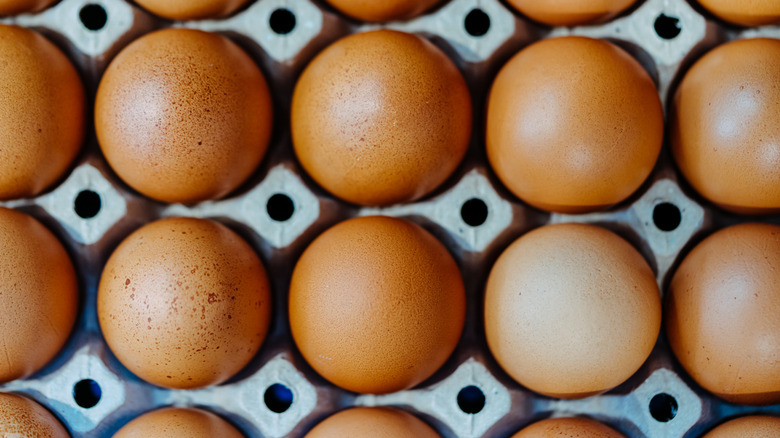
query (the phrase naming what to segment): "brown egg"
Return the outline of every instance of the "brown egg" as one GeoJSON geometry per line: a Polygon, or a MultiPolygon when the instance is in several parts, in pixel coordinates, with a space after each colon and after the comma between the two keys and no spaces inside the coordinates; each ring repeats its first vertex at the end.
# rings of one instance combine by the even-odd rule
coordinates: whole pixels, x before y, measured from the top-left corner
{"type": "Polygon", "coordinates": [[[624,435],[609,427],[597,421],[584,418],[554,418],[536,422],[516,433],[512,438],[554,438],[558,437],[563,438],[624,438],[624,435]]]}
{"type": "Polygon", "coordinates": [[[95,124],[100,145],[110,165],[125,182],[143,194],[160,201],[191,203],[223,197],[234,190],[249,177],[259,164],[266,150],[272,127],[272,108],[268,87],[260,70],[241,48],[223,36],[196,30],[176,28],[157,31],[144,36],[127,46],[110,64],[100,83],[95,104],[95,124]]]}
{"type": "Polygon", "coordinates": [[[461,335],[465,316],[465,291],[459,268],[447,250],[436,238],[419,226],[407,220],[388,217],[375,216],[350,219],[331,228],[318,237],[304,252],[295,267],[290,285],[289,308],[292,335],[304,358],[324,378],[347,390],[364,393],[387,393],[411,388],[425,380],[441,367],[453,351],[461,335]]]}
{"type": "Polygon", "coordinates": [[[174,20],[192,20],[224,17],[231,14],[247,3],[248,0],[136,0],[136,3],[151,12],[162,17],[174,20]]]}
{"type": "Polygon", "coordinates": [[[780,418],[768,416],[760,416],[747,416],[728,421],[722,424],[703,436],[703,438],[731,438],[735,437],[744,438],[772,438],[780,436],[780,418]]]}
{"type": "Polygon", "coordinates": [[[215,414],[201,409],[187,408],[163,408],[145,414],[133,420],[119,430],[112,438],[242,438],[243,434],[232,425],[215,414]]]}
{"type": "Polygon", "coordinates": [[[257,353],[266,335],[270,317],[270,296],[268,279],[263,264],[251,247],[233,231],[213,220],[190,218],[168,218],[148,224],[127,237],[112,254],[105,267],[100,282],[97,300],[99,322],[108,345],[120,361],[131,371],[146,381],[164,387],[186,389],[222,383],[240,371],[257,353]]]}
{"type": "Polygon", "coordinates": [[[304,438],[331,438],[354,437],[392,438],[437,438],[441,436],[423,421],[411,414],[398,409],[383,407],[357,407],[338,412],[321,422],[308,433],[304,438]]]}
{"type": "Polygon", "coordinates": [[[509,4],[531,19],[552,26],[569,26],[600,23],[609,20],[622,12],[635,3],[635,0],[508,0],[509,4]]]}
{"type": "Polygon", "coordinates": [[[731,402],[743,404],[774,404],[780,402],[780,297],[780,226],[764,224],[745,224],[730,227],[715,233],[696,246],[685,258],[673,276],[666,298],[665,317],[666,332],[675,355],[692,378],[708,391],[731,402]]]}
{"type": "Polygon", "coordinates": [[[64,345],[74,325],[78,308],[78,285],[75,272],[69,256],[55,236],[35,219],[23,213],[0,207],[0,340],[5,360],[0,361],[0,383],[30,376],[52,360],[64,345]]]}
{"type": "Polygon", "coordinates": [[[652,80],[639,63],[617,46],[605,41],[582,37],[559,37],[535,43],[515,55],[500,71],[490,91],[487,114],[486,143],[489,161],[499,177],[509,190],[530,205],[546,210],[567,213],[579,213],[607,208],[625,199],[639,188],[654,167],[663,140],[663,114],[659,98],[652,80]]]}
{"type": "Polygon", "coordinates": [[[763,38],[735,41],[719,46],[702,57],[685,75],[676,92],[671,117],[671,144],[676,162],[688,181],[701,195],[723,208],[737,213],[759,214],[780,212],[780,86],[780,40],[763,38]]]}
{"type": "Polygon", "coordinates": [[[736,24],[746,26],[755,26],[776,24],[780,24],[780,3],[776,0],[753,0],[747,1],[725,0],[697,0],[703,7],[716,16],[726,21],[736,24]]]}
{"type": "Polygon", "coordinates": [[[380,1],[370,0],[327,0],[331,5],[343,13],[355,19],[372,22],[384,22],[398,20],[407,20],[420,15],[428,10],[435,5],[441,2],[441,0],[384,0],[380,1]]]}
{"type": "Polygon", "coordinates": [[[0,25],[0,112],[0,190],[0,199],[31,197],[39,194],[61,178],[79,152],[84,136],[84,90],[78,74],[68,58],[53,44],[37,32],[16,26],[0,25]]]}
{"type": "Polygon", "coordinates": [[[351,35],[334,43],[317,56],[304,71],[299,79],[293,96],[291,118],[292,137],[296,154],[302,166],[317,183],[336,196],[352,203],[367,205],[386,205],[417,200],[440,186],[456,169],[467,149],[471,131],[471,100],[465,81],[457,68],[445,54],[430,42],[418,36],[389,29],[351,35]]]}
{"type": "MultiPolygon", "coordinates": [[[[0,15],[12,15],[24,13],[30,13],[39,12],[58,0],[0,0],[0,15]]],[[[2,74],[0,77],[4,77],[2,74]]]]}
{"type": "Polygon", "coordinates": [[[624,382],[640,368],[654,347],[661,324],[660,294],[652,271],[642,256],[627,242],[612,232],[592,225],[578,224],[560,224],[541,227],[524,235],[509,246],[501,255],[490,272],[485,294],[485,326],[489,348],[503,369],[519,383],[532,390],[548,396],[562,398],[581,398],[605,392],[624,382]]]}
{"type": "Polygon", "coordinates": [[[22,438],[27,437],[68,438],[69,434],[57,418],[44,407],[27,397],[9,393],[0,393],[0,436],[11,438],[16,437],[22,438]]]}

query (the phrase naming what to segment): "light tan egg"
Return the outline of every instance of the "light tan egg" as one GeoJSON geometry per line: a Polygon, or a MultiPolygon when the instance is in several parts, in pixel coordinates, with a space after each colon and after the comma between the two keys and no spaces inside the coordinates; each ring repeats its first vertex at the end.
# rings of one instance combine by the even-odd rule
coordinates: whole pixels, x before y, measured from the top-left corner
{"type": "Polygon", "coordinates": [[[353,18],[364,21],[375,22],[383,22],[399,20],[406,20],[419,16],[443,0],[384,0],[380,1],[372,0],[325,0],[330,4],[343,13],[353,18]]]}
{"type": "Polygon", "coordinates": [[[601,23],[613,18],[634,4],[636,0],[508,0],[509,4],[531,19],[552,26],[569,26],[601,23]]]}
{"type": "Polygon", "coordinates": [[[439,438],[439,434],[423,421],[411,414],[399,409],[383,407],[358,407],[341,411],[332,415],[321,422],[305,435],[305,438],[357,438],[362,437],[385,438],[439,438]]]}
{"type": "Polygon", "coordinates": [[[17,437],[70,438],[70,436],[66,429],[54,415],[41,405],[26,396],[9,393],[0,393],[0,436],[12,438],[17,437]]]}
{"type": "Polygon", "coordinates": [[[230,15],[244,5],[249,0],[136,0],[136,3],[151,12],[164,18],[175,20],[192,20],[224,17],[230,15]]]}
{"type": "Polygon", "coordinates": [[[756,415],[742,417],[725,422],[709,432],[702,438],[731,438],[735,437],[744,438],[774,438],[780,436],[780,418],[776,417],[756,415]]]}
{"type": "Polygon", "coordinates": [[[242,438],[244,435],[228,422],[215,414],[201,409],[187,408],[164,408],[149,412],[131,421],[116,433],[112,438],[242,438]]]}
{"type": "Polygon", "coordinates": [[[512,438],[624,438],[624,435],[611,428],[597,421],[584,418],[564,417],[559,418],[548,419],[536,422],[526,427],[514,435],[512,438]]]}
{"type": "Polygon", "coordinates": [[[776,0],[697,0],[703,7],[716,16],[726,21],[743,26],[758,26],[765,25],[780,24],[780,3],[776,0]]]}

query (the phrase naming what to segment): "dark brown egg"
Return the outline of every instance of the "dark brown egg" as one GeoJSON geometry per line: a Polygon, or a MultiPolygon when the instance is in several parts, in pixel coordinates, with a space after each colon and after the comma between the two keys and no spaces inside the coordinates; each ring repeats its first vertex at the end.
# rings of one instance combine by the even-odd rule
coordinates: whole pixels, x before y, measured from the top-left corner
{"type": "Polygon", "coordinates": [[[11,438],[41,437],[46,438],[69,438],[70,436],[67,431],[56,417],[40,404],[25,396],[8,393],[0,393],[0,436],[11,438]]]}
{"type": "Polygon", "coordinates": [[[726,21],[736,24],[746,26],[755,26],[776,24],[780,24],[780,3],[776,0],[752,0],[748,1],[726,0],[697,0],[703,7],[718,17],[726,21]]]}
{"type": "Polygon", "coordinates": [[[780,436],[780,418],[769,416],[747,416],[728,421],[722,424],[703,436],[703,438],[732,438],[736,437],[743,438],[771,438],[780,436]]]}
{"type": "Polygon", "coordinates": [[[520,12],[533,20],[552,26],[568,26],[599,23],[609,20],[631,6],[637,0],[508,0],[509,4],[513,6],[520,12]]]}
{"type": "Polygon", "coordinates": [[[231,14],[247,3],[248,0],[136,0],[136,3],[151,12],[162,17],[174,20],[192,20],[224,17],[231,14]]]}
{"type": "Polygon", "coordinates": [[[624,438],[624,435],[609,427],[597,421],[584,418],[573,418],[563,417],[539,421],[526,427],[516,434],[511,438],[624,438]]]}
{"type": "Polygon", "coordinates": [[[243,434],[232,425],[215,414],[201,409],[187,408],[163,408],[145,414],[133,420],[118,431],[112,438],[242,438],[243,434]]]}
{"type": "Polygon", "coordinates": [[[375,22],[384,22],[398,20],[407,20],[416,17],[429,9],[442,0],[383,0],[379,1],[371,0],[325,0],[330,4],[343,13],[353,18],[364,21],[375,22]]]}
{"type": "Polygon", "coordinates": [[[392,438],[438,438],[439,434],[427,424],[413,415],[399,409],[380,407],[359,407],[345,410],[332,415],[320,423],[307,434],[304,438],[331,438],[354,437],[392,438]]]}

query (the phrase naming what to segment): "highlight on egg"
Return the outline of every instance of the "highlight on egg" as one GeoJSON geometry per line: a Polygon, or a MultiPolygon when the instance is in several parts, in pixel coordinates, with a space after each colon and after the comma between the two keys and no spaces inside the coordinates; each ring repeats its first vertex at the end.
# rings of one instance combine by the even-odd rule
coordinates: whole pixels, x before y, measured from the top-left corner
{"type": "Polygon", "coordinates": [[[568,438],[572,437],[581,438],[625,438],[625,436],[611,427],[597,421],[586,418],[576,417],[560,417],[542,420],[527,426],[511,437],[514,438],[568,438]]]}
{"type": "Polygon", "coordinates": [[[748,2],[729,0],[698,0],[699,4],[714,15],[730,23],[745,26],[752,26],[773,25],[780,24],[780,3],[775,0],[752,0],[748,2]]]}
{"type": "Polygon", "coordinates": [[[137,4],[156,15],[169,19],[176,20],[195,20],[211,18],[222,18],[230,15],[246,4],[249,0],[135,0],[137,4]]]}
{"type": "Polygon", "coordinates": [[[510,5],[529,18],[535,21],[552,26],[570,26],[602,23],[611,19],[627,9],[637,1],[635,0],[507,0],[510,5]]]}
{"type": "Polygon", "coordinates": [[[388,0],[376,1],[354,0],[325,0],[332,6],[346,15],[355,19],[372,22],[384,22],[400,20],[408,20],[420,15],[442,1],[443,0],[388,0]]]}
{"type": "Polygon", "coordinates": [[[48,410],[27,396],[10,393],[0,393],[0,436],[7,437],[36,437],[59,438],[70,438],[69,434],[60,421],[48,410]]]}
{"type": "Polygon", "coordinates": [[[384,438],[439,438],[440,436],[434,429],[417,417],[400,409],[387,407],[357,407],[344,410],[332,415],[321,422],[305,435],[305,438],[367,437],[384,438]]]}
{"type": "Polygon", "coordinates": [[[32,13],[39,12],[43,10],[56,2],[58,0],[0,0],[0,16],[21,14],[24,13],[32,13]]]}
{"type": "Polygon", "coordinates": [[[766,438],[780,436],[780,418],[766,415],[751,415],[730,420],[716,427],[701,438],[730,438],[734,437],[747,438],[766,438]]]}
{"type": "Polygon", "coordinates": [[[237,428],[219,416],[203,409],[167,407],[146,413],[134,419],[120,429],[112,438],[243,438],[244,436],[237,428]]]}

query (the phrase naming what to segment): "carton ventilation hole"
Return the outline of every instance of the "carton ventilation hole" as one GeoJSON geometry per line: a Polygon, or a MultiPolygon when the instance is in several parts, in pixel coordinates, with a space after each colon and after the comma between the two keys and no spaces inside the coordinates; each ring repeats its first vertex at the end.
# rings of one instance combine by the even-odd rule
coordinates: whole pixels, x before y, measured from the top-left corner
{"type": "Polygon", "coordinates": [[[289,409],[293,402],[293,393],[289,388],[281,384],[276,383],[267,388],[264,395],[264,401],[269,410],[276,413],[283,413],[289,409]]]}
{"type": "Polygon", "coordinates": [[[658,36],[664,39],[670,40],[676,38],[681,32],[680,20],[677,17],[669,16],[662,14],[655,19],[654,28],[658,36]]]}
{"type": "Polygon", "coordinates": [[[650,412],[653,418],[659,422],[668,422],[675,418],[678,410],[678,405],[676,399],[670,395],[665,393],[659,393],[652,398],[649,405],[650,412]]]}
{"type": "Polygon", "coordinates": [[[267,200],[266,208],[267,212],[271,219],[278,222],[283,222],[289,220],[294,213],[295,208],[294,203],[290,197],[284,194],[275,194],[267,200]]]}
{"type": "Polygon", "coordinates": [[[487,206],[483,200],[477,198],[473,198],[466,201],[461,208],[461,216],[464,222],[470,226],[475,227],[479,226],[485,223],[489,214],[487,206]]]}
{"type": "Polygon", "coordinates": [[[477,37],[485,35],[490,30],[490,17],[482,10],[477,8],[470,11],[465,18],[464,24],[466,32],[472,36],[477,37]]]}
{"type": "Polygon", "coordinates": [[[95,4],[87,4],[80,10],[79,15],[80,20],[86,28],[92,31],[97,31],[103,28],[107,21],[107,14],[105,10],[101,5],[95,4]]]}
{"type": "Polygon", "coordinates": [[[655,206],[653,210],[653,221],[656,227],[661,230],[667,232],[675,230],[680,224],[682,219],[680,210],[675,204],[664,202],[655,206]]]}
{"type": "Polygon", "coordinates": [[[76,196],[74,203],[74,209],[77,215],[84,219],[94,218],[100,211],[101,207],[101,198],[96,192],[89,190],[83,190],[76,196]]]}
{"type": "Polygon", "coordinates": [[[471,385],[461,389],[457,396],[457,402],[459,407],[464,413],[471,414],[477,414],[484,408],[486,400],[485,396],[482,390],[475,386],[471,385]]]}
{"type": "Polygon", "coordinates": [[[275,9],[270,16],[269,24],[273,32],[282,35],[286,35],[293,31],[296,25],[296,17],[289,9],[283,8],[275,9]]]}
{"type": "Polygon", "coordinates": [[[102,391],[98,383],[91,379],[85,379],[75,383],[73,390],[73,398],[77,405],[86,409],[92,408],[98,404],[102,395],[102,391]]]}

